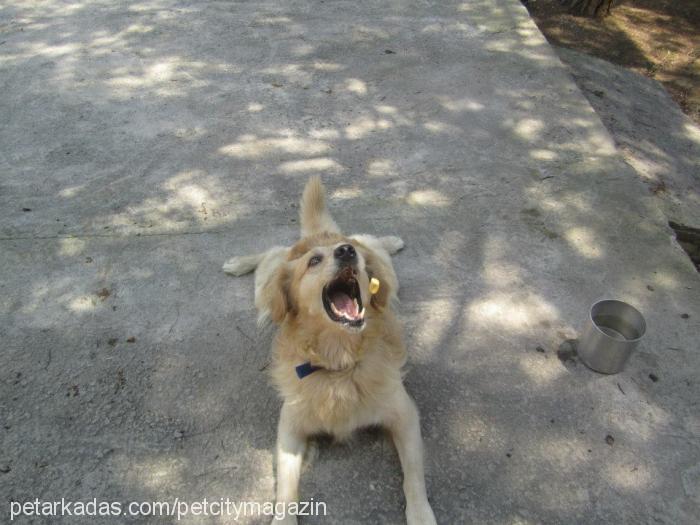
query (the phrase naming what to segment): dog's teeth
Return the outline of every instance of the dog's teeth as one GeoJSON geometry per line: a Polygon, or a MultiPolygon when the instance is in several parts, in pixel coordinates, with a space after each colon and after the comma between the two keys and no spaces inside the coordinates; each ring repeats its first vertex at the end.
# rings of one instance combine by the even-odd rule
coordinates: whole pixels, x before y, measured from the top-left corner
{"type": "MultiPolygon", "coordinates": [[[[365,315],[365,310],[364,306],[356,315],[353,315],[344,311],[340,311],[331,301],[330,307],[333,314],[342,319],[349,321],[355,321],[362,320],[365,315]]],[[[359,311],[359,305],[356,299],[354,299],[355,311],[359,311]]]]}

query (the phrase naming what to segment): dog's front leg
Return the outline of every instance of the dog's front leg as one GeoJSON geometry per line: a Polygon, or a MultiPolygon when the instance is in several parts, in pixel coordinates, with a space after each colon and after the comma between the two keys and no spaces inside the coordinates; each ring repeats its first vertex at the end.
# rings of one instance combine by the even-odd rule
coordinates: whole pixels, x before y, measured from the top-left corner
{"type": "Polygon", "coordinates": [[[396,395],[394,410],[387,423],[397,450],[402,467],[404,479],[403,486],[406,502],[406,516],[408,525],[436,525],[436,520],[427,498],[424,476],[423,461],[423,445],[421,435],[418,411],[413,401],[402,386],[396,395]]]}
{"type": "MultiPolygon", "coordinates": [[[[288,510],[289,504],[298,500],[298,488],[304,452],[306,447],[307,436],[302,433],[295,424],[289,406],[285,403],[282,407],[279,420],[277,442],[277,476],[276,499],[277,505],[283,506],[288,510]]],[[[284,517],[278,516],[272,519],[272,524],[297,524],[296,516],[288,515],[285,510],[284,517]]]]}

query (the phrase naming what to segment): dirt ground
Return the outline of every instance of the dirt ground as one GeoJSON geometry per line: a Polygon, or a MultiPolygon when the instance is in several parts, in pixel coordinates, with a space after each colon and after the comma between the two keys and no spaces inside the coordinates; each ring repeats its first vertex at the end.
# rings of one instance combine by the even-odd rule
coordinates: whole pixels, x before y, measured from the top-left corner
{"type": "Polygon", "coordinates": [[[661,82],[681,107],[696,123],[700,123],[700,0],[626,0],[613,9],[610,15],[604,18],[590,18],[572,15],[561,5],[560,0],[529,0],[526,4],[531,15],[550,43],[584,52],[636,71],[661,82]]]}

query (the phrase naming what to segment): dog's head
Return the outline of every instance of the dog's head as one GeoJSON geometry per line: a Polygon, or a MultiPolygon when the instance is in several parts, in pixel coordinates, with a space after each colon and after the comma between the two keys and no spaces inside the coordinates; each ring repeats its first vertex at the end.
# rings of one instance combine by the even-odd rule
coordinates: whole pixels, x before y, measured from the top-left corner
{"type": "Polygon", "coordinates": [[[385,262],[369,248],[358,241],[336,233],[325,232],[304,238],[292,246],[286,262],[282,263],[263,291],[263,301],[269,309],[271,319],[279,324],[291,315],[305,325],[332,328],[354,332],[362,331],[371,313],[380,312],[387,304],[390,295],[389,272],[385,262]],[[369,291],[370,279],[378,278],[381,284],[378,292],[372,296],[369,291]]]}

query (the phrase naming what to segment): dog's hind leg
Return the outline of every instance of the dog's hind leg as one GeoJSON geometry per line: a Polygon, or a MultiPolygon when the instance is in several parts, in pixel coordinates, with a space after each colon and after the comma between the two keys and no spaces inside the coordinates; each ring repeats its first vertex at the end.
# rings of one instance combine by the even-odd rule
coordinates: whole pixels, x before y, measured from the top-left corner
{"type": "Polygon", "coordinates": [[[223,264],[222,269],[225,273],[236,276],[241,276],[254,271],[263,259],[267,252],[244,256],[234,256],[223,264]]]}
{"type": "Polygon", "coordinates": [[[222,268],[224,272],[232,275],[239,276],[255,271],[255,304],[258,310],[258,322],[259,326],[264,326],[269,319],[270,309],[263,299],[263,290],[276,273],[280,266],[286,259],[290,248],[277,246],[264,252],[256,254],[244,256],[237,256],[230,259],[225,263],[222,268]]]}
{"type": "Polygon", "coordinates": [[[404,248],[404,244],[403,240],[400,237],[396,236],[386,236],[380,237],[378,239],[379,242],[390,255],[393,255],[404,248]]]}
{"type": "Polygon", "coordinates": [[[386,236],[380,237],[370,234],[354,234],[350,237],[360,242],[370,248],[381,253],[384,252],[388,255],[393,255],[404,248],[404,242],[399,236],[386,236]]]}

